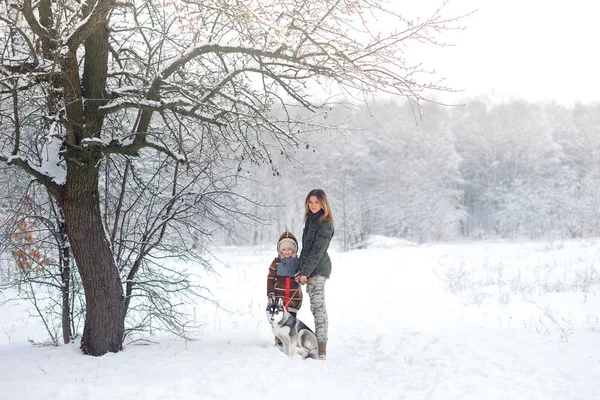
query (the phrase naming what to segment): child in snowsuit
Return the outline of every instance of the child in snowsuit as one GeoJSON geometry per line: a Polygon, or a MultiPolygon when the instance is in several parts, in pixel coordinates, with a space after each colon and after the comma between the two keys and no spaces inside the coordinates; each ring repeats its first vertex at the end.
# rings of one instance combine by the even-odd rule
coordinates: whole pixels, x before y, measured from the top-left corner
{"type": "MultiPolygon", "coordinates": [[[[286,310],[295,317],[302,304],[302,293],[300,284],[296,282],[295,277],[298,273],[298,259],[296,258],[298,249],[297,238],[290,232],[285,230],[279,238],[277,246],[278,256],[272,262],[269,268],[267,280],[267,296],[276,302],[281,297],[286,310]]],[[[277,345],[281,343],[279,339],[275,336],[275,344],[277,345]]]]}

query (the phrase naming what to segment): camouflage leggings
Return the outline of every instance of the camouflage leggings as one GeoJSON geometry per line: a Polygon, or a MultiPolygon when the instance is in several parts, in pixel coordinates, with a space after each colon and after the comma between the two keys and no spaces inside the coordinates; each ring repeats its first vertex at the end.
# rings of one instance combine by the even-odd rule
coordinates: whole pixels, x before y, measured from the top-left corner
{"type": "Polygon", "coordinates": [[[310,300],[310,308],[314,317],[316,334],[318,342],[327,343],[328,321],[327,312],[325,304],[325,292],[324,288],[327,278],[320,276],[312,276],[307,284],[307,290],[310,300]]]}

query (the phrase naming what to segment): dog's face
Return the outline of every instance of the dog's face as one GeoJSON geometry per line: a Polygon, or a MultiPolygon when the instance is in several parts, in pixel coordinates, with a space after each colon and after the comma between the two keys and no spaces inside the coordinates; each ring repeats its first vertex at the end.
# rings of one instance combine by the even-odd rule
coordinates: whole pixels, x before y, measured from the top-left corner
{"type": "Polygon", "coordinates": [[[266,310],[266,314],[269,321],[271,325],[279,323],[284,317],[285,309],[283,303],[280,298],[278,302],[274,302],[269,299],[266,310]]]}

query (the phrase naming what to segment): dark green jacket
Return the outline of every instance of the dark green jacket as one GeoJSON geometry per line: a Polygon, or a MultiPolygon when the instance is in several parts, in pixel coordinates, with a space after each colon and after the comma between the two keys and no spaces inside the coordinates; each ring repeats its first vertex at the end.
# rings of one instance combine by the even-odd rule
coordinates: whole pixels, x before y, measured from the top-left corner
{"type": "Polygon", "coordinates": [[[300,264],[300,274],[309,277],[318,275],[326,278],[330,277],[332,266],[330,258],[327,253],[329,245],[334,233],[334,228],[332,223],[322,221],[307,219],[304,228],[302,238],[302,248],[299,260],[300,264]]]}

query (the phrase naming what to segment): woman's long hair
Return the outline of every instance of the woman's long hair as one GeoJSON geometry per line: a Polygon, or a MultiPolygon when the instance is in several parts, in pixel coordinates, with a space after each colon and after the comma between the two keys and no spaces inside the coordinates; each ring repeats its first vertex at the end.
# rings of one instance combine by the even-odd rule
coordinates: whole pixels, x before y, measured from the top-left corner
{"type": "Polygon", "coordinates": [[[317,220],[333,223],[333,218],[329,202],[326,193],[321,189],[312,189],[308,194],[305,200],[305,211],[304,220],[306,221],[311,212],[308,205],[310,197],[315,196],[318,200],[321,206],[323,213],[317,220]]]}

